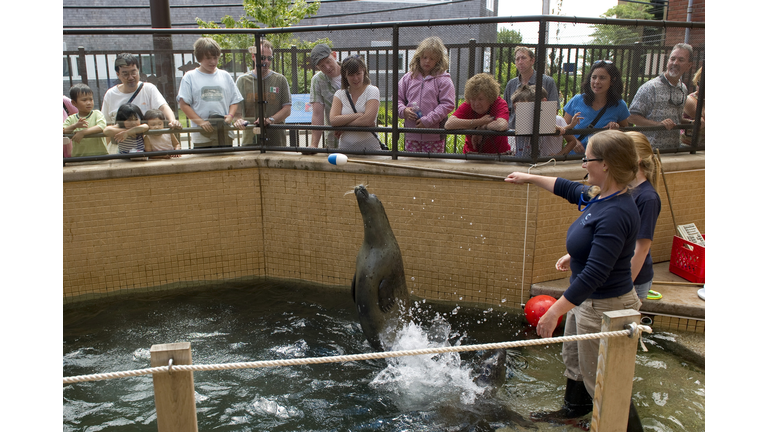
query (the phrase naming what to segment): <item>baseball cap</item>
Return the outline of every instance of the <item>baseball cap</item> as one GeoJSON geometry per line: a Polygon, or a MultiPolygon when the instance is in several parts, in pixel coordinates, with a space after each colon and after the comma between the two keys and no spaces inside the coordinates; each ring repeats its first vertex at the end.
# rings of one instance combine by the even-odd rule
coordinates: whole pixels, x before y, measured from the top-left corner
{"type": "Polygon", "coordinates": [[[331,55],[332,52],[329,46],[325,44],[317,44],[312,50],[310,55],[313,68],[316,67],[319,62],[331,55]]]}

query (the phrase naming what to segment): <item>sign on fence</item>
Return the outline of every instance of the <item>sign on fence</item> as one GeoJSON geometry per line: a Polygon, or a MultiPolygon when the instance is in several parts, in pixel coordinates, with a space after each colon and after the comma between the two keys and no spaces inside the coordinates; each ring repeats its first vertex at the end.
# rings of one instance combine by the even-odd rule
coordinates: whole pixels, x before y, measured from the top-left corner
{"type": "Polygon", "coordinates": [[[285,121],[285,123],[311,123],[312,111],[312,104],[309,102],[310,94],[292,94],[291,96],[292,100],[291,113],[289,117],[285,121]]]}

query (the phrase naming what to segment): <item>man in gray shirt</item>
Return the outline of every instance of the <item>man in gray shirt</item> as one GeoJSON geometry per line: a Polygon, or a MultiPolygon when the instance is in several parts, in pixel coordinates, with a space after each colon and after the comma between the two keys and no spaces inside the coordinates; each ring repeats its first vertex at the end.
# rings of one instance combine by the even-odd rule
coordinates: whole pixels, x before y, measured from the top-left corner
{"type": "Polygon", "coordinates": [[[680,43],[674,46],[668,60],[666,71],[661,75],[647,82],[640,87],[635,95],[629,108],[630,114],[628,121],[638,126],[664,126],[668,131],[645,131],[644,133],[654,148],[678,148],[680,143],[680,133],[678,129],[673,129],[674,125],[682,123],[682,117],[685,101],[687,97],[687,88],[680,78],[692,67],[693,48],[688,44],[680,43]]]}
{"type": "MultiPolygon", "coordinates": [[[[311,125],[330,125],[330,112],[335,92],[341,88],[341,67],[336,58],[336,53],[332,51],[327,44],[319,44],[313,48],[310,56],[313,66],[319,69],[311,81],[310,99],[313,109],[311,125]]],[[[325,131],[325,148],[338,148],[338,140],[332,131],[325,131]]],[[[312,130],[312,136],[311,147],[318,148],[323,131],[312,130]]]]}
{"type": "MultiPolygon", "coordinates": [[[[507,84],[504,93],[504,100],[506,101],[510,111],[508,124],[510,129],[515,129],[515,114],[511,99],[516,90],[523,84],[527,84],[535,88],[536,82],[536,72],[533,68],[535,61],[535,56],[532,50],[526,47],[518,46],[514,50],[515,57],[514,61],[518,73],[518,77],[511,79],[507,84]]],[[[553,78],[546,75],[542,75],[542,86],[547,92],[548,96],[548,100],[554,100],[558,101],[558,110],[560,109],[559,98],[558,99],[559,91],[553,78]]]]}

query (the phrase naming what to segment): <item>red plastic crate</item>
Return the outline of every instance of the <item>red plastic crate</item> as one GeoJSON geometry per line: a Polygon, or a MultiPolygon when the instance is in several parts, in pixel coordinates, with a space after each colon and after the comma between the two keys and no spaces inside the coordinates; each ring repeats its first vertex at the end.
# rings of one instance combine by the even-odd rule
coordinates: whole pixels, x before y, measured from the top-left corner
{"type": "Polygon", "coordinates": [[[669,271],[691,282],[698,283],[705,283],[705,247],[687,241],[674,235],[671,254],[669,271]]]}

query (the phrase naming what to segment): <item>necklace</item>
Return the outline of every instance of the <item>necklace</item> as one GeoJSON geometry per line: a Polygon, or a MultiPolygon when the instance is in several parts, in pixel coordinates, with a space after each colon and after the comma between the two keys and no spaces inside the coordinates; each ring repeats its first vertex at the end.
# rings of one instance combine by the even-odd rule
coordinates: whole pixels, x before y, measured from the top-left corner
{"type": "Polygon", "coordinates": [[[619,190],[608,196],[602,198],[596,199],[592,199],[588,201],[584,201],[584,192],[582,192],[579,199],[579,203],[578,208],[580,212],[586,211],[588,207],[594,203],[596,203],[607,200],[617,195],[624,190],[619,190]],[[582,210],[582,205],[586,204],[584,208],[582,210]]]}

